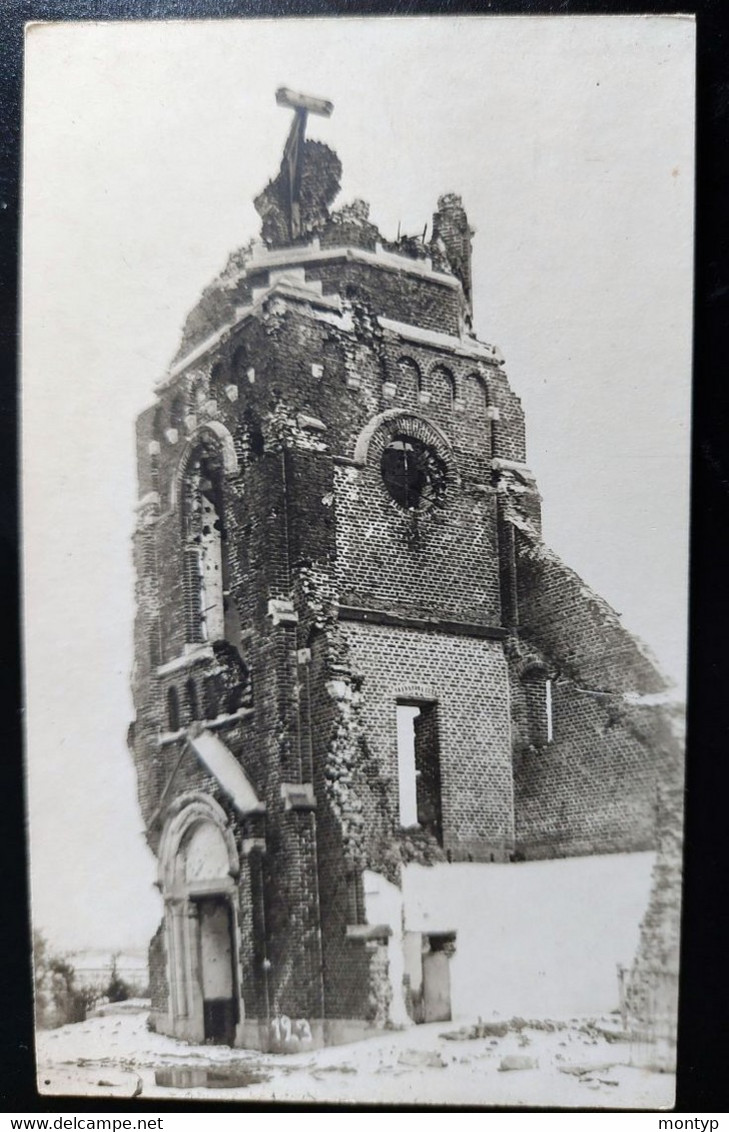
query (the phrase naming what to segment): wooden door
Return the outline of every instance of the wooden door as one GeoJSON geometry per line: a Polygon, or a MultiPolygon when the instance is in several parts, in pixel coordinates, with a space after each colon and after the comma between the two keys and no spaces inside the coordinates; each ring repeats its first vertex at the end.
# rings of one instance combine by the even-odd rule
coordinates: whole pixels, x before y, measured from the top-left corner
{"type": "Polygon", "coordinates": [[[451,1019],[450,977],[449,962],[449,956],[446,950],[432,950],[423,955],[423,1022],[446,1021],[451,1019]]]}

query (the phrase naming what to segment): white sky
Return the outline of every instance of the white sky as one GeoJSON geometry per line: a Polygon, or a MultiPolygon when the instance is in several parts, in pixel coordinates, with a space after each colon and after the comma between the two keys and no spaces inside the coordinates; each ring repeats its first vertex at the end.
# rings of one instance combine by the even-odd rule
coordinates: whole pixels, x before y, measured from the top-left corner
{"type": "Polygon", "coordinates": [[[183,318],[232,250],[259,232],[251,199],[277,170],[291,115],[275,105],[274,92],[282,84],[334,101],[331,120],[311,119],[309,133],[333,145],[345,166],[340,203],[362,196],[384,234],[422,231],[443,191],[460,192],[474,228],[474,291],[476,332],[505,351],[510,378],[526,409],[528,454],[544,497],[544,537],[653,649],[665,671],[682,687],[685,653],[693,180],[693,22],[679,17],[488,17],[53,25],[32,28],[28,42],[24,160],[24,457],[29,771],[34,915],[59,946],[140,946],[155,928],[159,913],[152,857],[144,847],[125,735],[132,713],[129,689],[133,595],[130,543],[136,494],[132,424],[176,350],[183,318]]]}

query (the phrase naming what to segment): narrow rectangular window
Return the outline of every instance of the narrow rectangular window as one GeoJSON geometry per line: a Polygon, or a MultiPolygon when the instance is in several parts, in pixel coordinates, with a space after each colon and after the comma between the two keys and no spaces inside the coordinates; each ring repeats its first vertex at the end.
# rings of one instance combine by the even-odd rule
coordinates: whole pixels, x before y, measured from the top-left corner
{"type": "Polygon", "coordinates": [[[397,731],[399,810],[400,827],[407,828],[417,825],[417,816],[414,718],[420,709],[412,705],[397,704],[397,731]]]}
{"type": "Polygon", "coordinates": [[[400,826],[404,828],[419,826],[434,836],[438,843],[442,845],[442,822],[441,781],[437,705],[433,703],[412,703],[402,702],[397,704],[397,729],[399,812],[400,826]]]}
{"type": "Polygon", "coordinates": [[[552,741],[553,733],[552,680],[546,676],[544,669],[540,667],[534,667],[521,676],[524,691],[527,729],[525,735],[530,746],[538,750],[552,741]]]}

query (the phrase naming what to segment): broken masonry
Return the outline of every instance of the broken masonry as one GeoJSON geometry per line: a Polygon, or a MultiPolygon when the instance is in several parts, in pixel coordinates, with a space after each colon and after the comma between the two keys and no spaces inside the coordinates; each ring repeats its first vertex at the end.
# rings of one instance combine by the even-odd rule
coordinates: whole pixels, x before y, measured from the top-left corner
{"type": "MultiPolygon", "coordinates": [[[[331,115],[331,104],[283,89],[276,97],[295,114],[279,172],[256,199],[262,236],[235,253],[186,320],[179,352],[137,425],[140,494],[134,543],[136,578],[133,752],[147,839],[156,856],[165,918],[150,947],[153,1027],[184,1039],[288,1051],[361,1036],[388,1025],[450,1018],[453,1012],[452,964],[474,928],[454,922],[441,901],[411,896],[423,871],[472,869],[473,885],[498,863],[644,851],[671,841],[656,791],[675,746],[661,722],[663,678],[613,612],[542,543],[540,497],[526,458],[523,413],[498,349],[472,332],[470,227],[459,196],[441,196],[428,234],[385,239],[362,201],[333,210],[342,166],[329,146],[305,138],[308,114],[331,115]]],[[[666,963],[674,962],[673,909],[656,896],[643,929],[643,949],[667,932],[666,963]]]]}

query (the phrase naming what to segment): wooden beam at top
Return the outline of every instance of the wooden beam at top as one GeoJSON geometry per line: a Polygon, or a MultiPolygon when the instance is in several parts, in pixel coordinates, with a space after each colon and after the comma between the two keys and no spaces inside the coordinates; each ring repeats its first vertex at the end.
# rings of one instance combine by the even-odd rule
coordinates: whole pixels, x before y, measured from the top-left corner
{"type": "Polygon", "coordinates": [[[276,104],[298,111],[304,111],[326,117],[330,117],[333,111],[333,102],[298,93],[282,86],[276,92],[276,104]]]}

